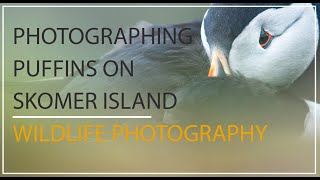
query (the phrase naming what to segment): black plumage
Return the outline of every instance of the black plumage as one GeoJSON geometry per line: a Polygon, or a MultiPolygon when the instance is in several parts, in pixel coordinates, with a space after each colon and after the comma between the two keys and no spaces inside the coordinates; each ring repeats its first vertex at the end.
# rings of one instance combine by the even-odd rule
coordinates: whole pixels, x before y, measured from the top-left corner
{"type": "MultiPolygon", "coordinates": [[[[186,32],[182,34],[184,37],[192,35],[193,43],[189,44],[178,43],[174,44],[168,40],[166,44],[152,44],[150,37],[144,45],[137,39],[130,45],[121,44],[116,47],[110,52],[106,54],[101,58],[96,66],[97,74],[92,81],[88,78],[82,77],[76,77],[68,84],[66,86],[63,91],[86,90],[105,90],[105,88],[111,89],[114,87],[119,90],[123,87],[130,87],[131,91],[135,89],[161,92],[164,91],[172,91],[182,86],[195,77],[206,75],[209,67],[209,62],[206,57],[201,43],[200,30],[201,22],[199,21],[170,25],[151,25],[147,23],[142,23],[143,27],[148,31],[152,28],[156,29],[160,28],[161,29],[165,28],[169,29],[174,28],[178,29],[187,28],[191,28],[191,32],[186,32]],[[102,74],[102,64],[106,61],[111,59],[117,61],[129,61],[133,60],[134,64],[134,73],[133,77],[121,77],[117,76],[113,77],[107,77],[102,74]]],[[[157,31],[153,34],[157,35],[157,31]]]]}

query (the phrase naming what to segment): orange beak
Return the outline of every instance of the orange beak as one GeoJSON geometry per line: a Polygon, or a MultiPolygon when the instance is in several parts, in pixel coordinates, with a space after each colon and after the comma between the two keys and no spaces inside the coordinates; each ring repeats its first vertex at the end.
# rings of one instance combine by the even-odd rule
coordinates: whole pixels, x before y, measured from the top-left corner
{"type": "Polygon", "coordinates": [[[218,50],[217,50],[213,52],[211,56],[211,63],[210,68],[208,73],[208,77],[217,77],[219,74],[219,69],[220,64],[221,64],[224,71],[227,76],[230,76],[231,74],[231,72],[227,59],[222,51],[218,50]]]}

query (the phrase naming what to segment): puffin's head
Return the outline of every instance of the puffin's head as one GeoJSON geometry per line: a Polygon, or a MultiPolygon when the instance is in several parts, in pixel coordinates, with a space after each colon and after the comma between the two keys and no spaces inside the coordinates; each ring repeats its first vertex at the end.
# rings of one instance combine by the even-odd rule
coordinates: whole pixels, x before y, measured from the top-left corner
{"type": "Polygon", "coordinates": [[[218,76],[222,74],[238,76],[239,75],[249,78],[259,80],[273,86],[282,87],[287,87],[300,76],[308,67],[314,58],[318,40],[318,25],[315,11],[313,7],[309,2],[305,4],[275,5],[279,7],[268,7],[264,6],[256,7],[210,7],[205,14],[202,22],[201,33],[202,42],[207,54],[211,61],[211,67],[209,72],[209,76],[218,76]]]}

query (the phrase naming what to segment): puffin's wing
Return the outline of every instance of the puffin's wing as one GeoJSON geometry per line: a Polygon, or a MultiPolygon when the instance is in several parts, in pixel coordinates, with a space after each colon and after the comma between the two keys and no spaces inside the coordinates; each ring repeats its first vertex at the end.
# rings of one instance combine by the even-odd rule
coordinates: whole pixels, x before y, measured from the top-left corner
{"type": "MultiPolygon", "coordinates": [[[[174,44],[166,35],[166,43],[156,43],[158,37],[155,37],[155,43],[152,43],[151,38],[146,38],[145,44],[141,43],[141,39],[137,39],[131,44],[123,44],[118,46],[108,53],[103,56],[95,67],[98,70],[96,76],[92,77],[77,77],[67,84],[62,92],[85,91],[98,92],[107,90],[112,91],[135,91],[151,91],[160,92],[173,90],[189,82],[192,78],[201,74],[205,76],[209,66],[209,61],[208,61],[201,43],[200,29],[201,27],[201,21],[194,21],[192,22],[169,25],[152,25],[148,24],[144,27],[147,34],[151,34],[150,31],[154,29],[154,36],[157,36],[159,30],[160,35],[165,27],[169,32],[173,32],[174,28],[178,32],[183,28],[190,28],[190,31],[183,31],[181,39],[192,37],[192,43],[186,44],[177,41],[174,44]],[[133,63],[133,76],[122,76],[118,75],[111,77],[107,77],[104,73],[104,64],[110,60],[118,62],[122,61],[127,64],[133,63]]],[[[112,70],[113,66],[105,68],[108,71],[112,70]]],[[[163,38],[162,34],[159,38],[163,38]]]]}

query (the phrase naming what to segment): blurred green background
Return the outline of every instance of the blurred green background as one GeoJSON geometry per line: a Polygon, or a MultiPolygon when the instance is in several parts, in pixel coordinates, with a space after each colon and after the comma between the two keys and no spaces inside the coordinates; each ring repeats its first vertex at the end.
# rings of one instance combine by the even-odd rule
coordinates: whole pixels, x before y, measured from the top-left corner
{"type": "MultiPolygon", "coordinates": [[[[62,122],[62,120],[49,121],[35,120],[17,120],[11,119],[12,113],[12,98],[8,95],[25,87],[18,86],[5,89],[5,114],[6,129],[11,129],[6,132],[5,172],[273,172],[312,172],[314,167],[313,160],[313,148],[309,141],[305,144],[297,139],[297,143],[272,144],[258,144],[241,146],[237,145],[211,145],[195,146],[191,144],[144,144],[140,146],[134,143],[120,144],[104,143],[100,144],[94,143],[74,144],[70,143],[50,144],[33,144],[15,143],[11,128],[13,123],[35,123],[50,124],[54,122],[62,122]]],[[[157,24],[167,24],[178,23],[201,19],[207,8],[186,7],[172,8],[161,8],[157,7],[149,8],[117,8],[113,7],[81,8],[31,8],[11,7],[5,9],[5,82],[33,80],[38,78],[23,77],[13,78],[13,60],[19,58],[24,60],[51,59],[67,59],[82,60],[97,59],[110,50],[113,45],[92,45],[84,43],[77,45],[66,44],[38,45],[13,44],[13,27],[38,27],[42,28],[51,27],[67,27],[71,28],[78,27],[84,29],[92,27],[108,27],[112,29],[130,27],[142,20],[157,24]]],[[[209,5],[207,4],[184,4],[188,5],[209,5]]],[[[70,122],[69,123],[77,124],[84,121],[70,122]]]]}

